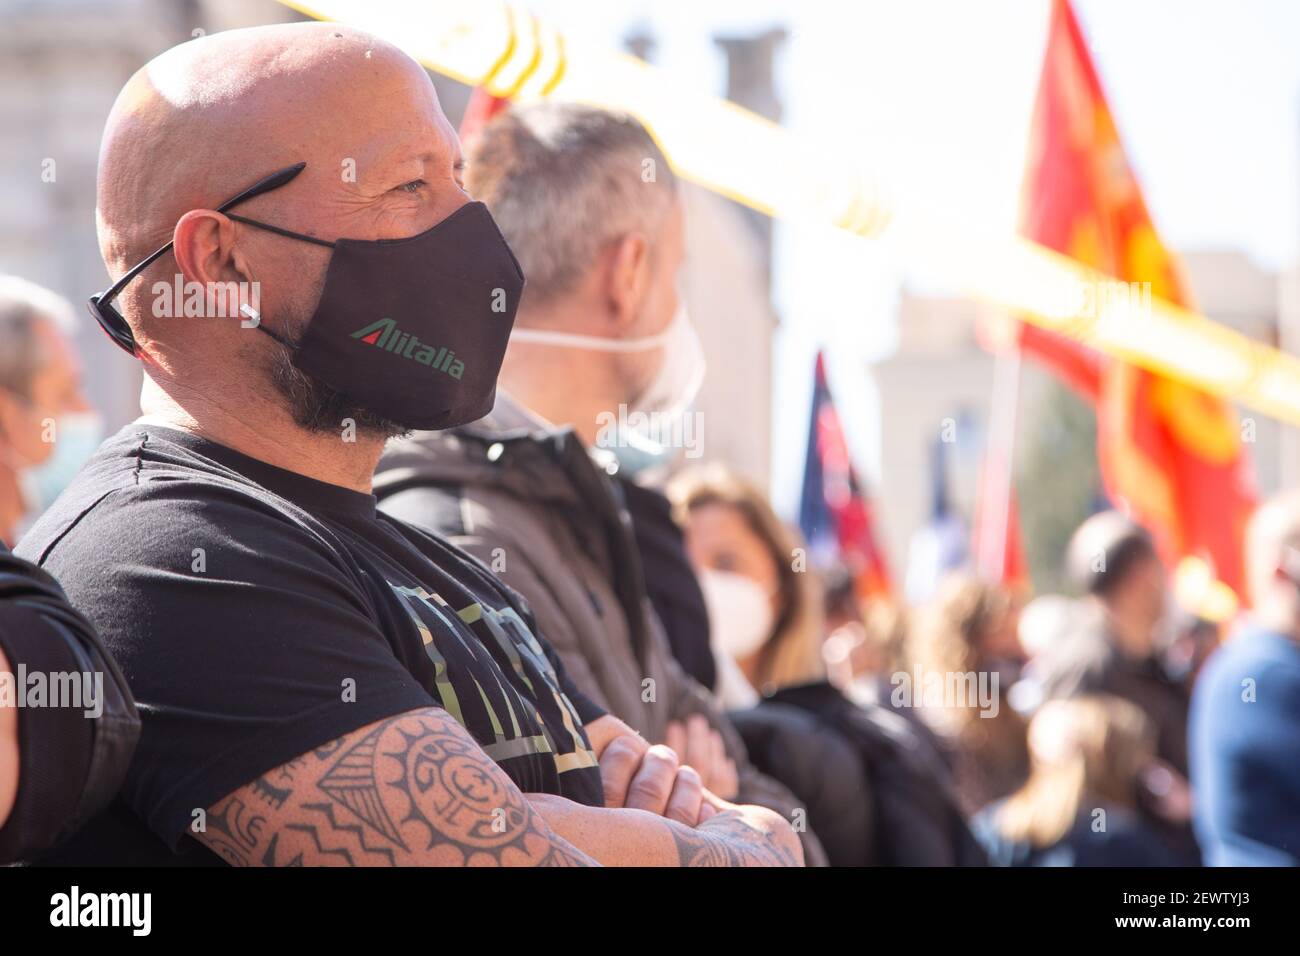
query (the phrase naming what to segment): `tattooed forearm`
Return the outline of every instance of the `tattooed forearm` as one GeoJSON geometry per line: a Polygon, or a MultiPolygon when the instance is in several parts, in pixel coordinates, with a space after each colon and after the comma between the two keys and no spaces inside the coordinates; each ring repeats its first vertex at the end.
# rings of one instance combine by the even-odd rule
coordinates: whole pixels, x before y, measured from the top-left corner
{"type": "Polygon", "coordinates": [[[800,866],[794,854],[778,842],[743,821],[737,811],[726,811],[713,817],[693,830],[678,826],[673,827],[673,836],[676,844],[680,867],[761,866],[800,866]]]}
{"type": "Polygon", "coordinates": [[[562,845],[558,844],[551,848],[537,865],[544,867],[585,867],[593,865],[593,861],[580,852],[562,845]]]}
{"type": "Polygon", "coordinates": [[[380,721],[285,764],[218,802],[207,812],[206,827],[194,835],[229,863],[237,865],[385,865],[592,865],[587,856],[555,835],[504,773],[486,755],[461,726],[443,712],[431,708],[380,721]]]}
{"type": "Polygon", "coordinates": [[[249,808],[242,792],[231,796],[208,810],[204,824],[206,832],[202,837],[205,843],[228,863],[241,866],[249,864],[259,842],[261,830],[267,820],[265,816],[249,808]]]}

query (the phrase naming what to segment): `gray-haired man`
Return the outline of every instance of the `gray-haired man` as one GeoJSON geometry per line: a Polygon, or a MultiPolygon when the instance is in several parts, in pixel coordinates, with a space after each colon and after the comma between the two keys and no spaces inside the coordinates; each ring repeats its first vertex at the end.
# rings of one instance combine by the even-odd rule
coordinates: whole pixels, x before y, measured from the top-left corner
{"type": "MultiPolygon", "coordinates": [[[[689,435],[685,415],[704,374],[701,348],[677,294],[676,276],[685,253],[682,208],[670,166],[645,129],[631,117],[579,105],[540,103],[496,117],[472,146],[466,185],[487,203],[529,277],[499,381],[503,390],[490,417],[451,432],[425,432],[391,446],[375,477],[383,511],[439,534],[479,557],[526,599],[576,685],[652,743],[669,743],[716,794],[773,808],[798,821],[799,802],[785,787],[751,767],[735,728],[673,658],[661,625],[649,605],[642,565],[623,500],[624,482],[666,464],[689,435]]],[[[802,832],[808,862],[825,860],[815,836],[802,832]]]]}

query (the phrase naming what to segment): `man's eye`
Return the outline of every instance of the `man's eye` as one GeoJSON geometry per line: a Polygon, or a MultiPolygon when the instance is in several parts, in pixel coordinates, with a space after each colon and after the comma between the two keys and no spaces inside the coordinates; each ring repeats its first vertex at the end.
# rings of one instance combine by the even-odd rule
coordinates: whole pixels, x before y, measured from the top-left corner
{"type": "Polygon", "coordinates": [[[400,190],[409,193],[416,193],[427,184],[422,178],[408,182],[396,188],[400,190]]]}

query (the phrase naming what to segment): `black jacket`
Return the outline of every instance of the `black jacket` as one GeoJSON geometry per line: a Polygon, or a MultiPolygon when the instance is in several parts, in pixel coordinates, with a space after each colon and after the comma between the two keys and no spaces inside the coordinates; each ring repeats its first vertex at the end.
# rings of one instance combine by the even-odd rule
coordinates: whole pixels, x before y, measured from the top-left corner
{"type": "Polygon", "coordinates": [[[881,865],[938,866],[985,866],[988,860],[961,813],[948,768],[940,756],[909,721],[885,706],[858,706],[826,682],[781,688],[765,700],[802,710],[815,717],[819,725],[838,734],[856,749],[867,778],[865,789],[872,795],[875,840],[874,862],[881,865]]]}
{"type": "Polygon", "coordinates": [[[791,820],[797,829],[802,823],[814,829],[832,866],[864,866],[879,863],[876,842],[876,823],[868,772],[856,747],[833,728],[822,722],[816,715],[796,706],[765,700],[750,709],[728,713],[743,738],[749,757],[757,768],[784,783],[801,801],[807,820],[791,820]]]}
{"type": "Polygon", "coordinates": [[[134,701],[118,668],[103,648],[90,623],[68,603],[66,596],[52,577],[0,547],[0,644],[11,670],[10,688],[22,694],[18,674],[102,674],[102,713],[90,720],[83,707],[25,707],[19,710],[19,789],[15,805],[0,832],[0,864],[28,859],[60,843],[113,798],[122,782],[138,739],[140,724],[134,701]]]}
{"type": "Polygon", "coordinates": [[[659,491],[620,479],[626,509],[630,517],[637,547],[640,553],[648,597],[666,632],[673,654],[684,670],[702,686],[711,690],[715,688],[717,678],[716,665],[710,645],[709,623],[703,594],[686,554],[681,530],[673,519],[669,502],[659,491]]]}

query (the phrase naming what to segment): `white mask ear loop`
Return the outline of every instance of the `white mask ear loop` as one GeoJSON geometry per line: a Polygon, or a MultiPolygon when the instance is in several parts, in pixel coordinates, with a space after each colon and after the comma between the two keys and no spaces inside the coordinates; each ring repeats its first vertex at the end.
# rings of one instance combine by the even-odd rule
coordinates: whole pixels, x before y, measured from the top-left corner
{"type": "Polygon", "coordinates": [[[644,351],[663,346],[673,331],[672,322],[663,331],[654,335],[632,339],[618,339],[558,331],[534,329],[516,329],[512,332],[511,341],[612,352],[644,351]]]}

